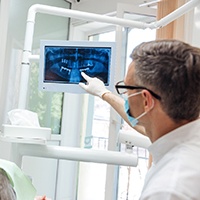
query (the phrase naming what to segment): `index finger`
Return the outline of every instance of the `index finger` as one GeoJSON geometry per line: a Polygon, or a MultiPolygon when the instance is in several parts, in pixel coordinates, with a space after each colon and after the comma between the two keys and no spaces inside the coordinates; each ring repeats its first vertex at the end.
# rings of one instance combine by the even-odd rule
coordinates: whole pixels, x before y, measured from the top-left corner
{"type": "Polygon", "coordinates": [[[85,80],[89,82],[92,78],[87,75],[83,72],[81,72],[81,74],[85,80]]]}

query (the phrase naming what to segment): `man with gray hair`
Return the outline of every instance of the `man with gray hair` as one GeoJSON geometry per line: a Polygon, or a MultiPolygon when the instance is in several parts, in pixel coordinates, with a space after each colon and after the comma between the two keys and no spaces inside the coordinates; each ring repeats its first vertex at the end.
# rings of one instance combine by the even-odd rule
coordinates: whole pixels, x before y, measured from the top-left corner
{"type": "Polygon", "coordinates": [[[157,40],[143,43],[137,46],[133,51],[131,55],[132,61],[129,66],[128,71],[123,81],[118,82],[115,86],[118,94],[125,96],[125,100],[107,90],[99,79],[90,77],[83,73],[81,74],[87,81],[86,85],[82,83],[79,85],[89,93],[100,97],[107,102],[135,129],[149,137],[152,143],[149,150],[153,158],[153,163],[146,177],[140,200],[197,200],[200,196],[199,184],[200,180],[200,121],[199,117],[200,111],[200,49],[183,42],[176,40],[157,40]]]}

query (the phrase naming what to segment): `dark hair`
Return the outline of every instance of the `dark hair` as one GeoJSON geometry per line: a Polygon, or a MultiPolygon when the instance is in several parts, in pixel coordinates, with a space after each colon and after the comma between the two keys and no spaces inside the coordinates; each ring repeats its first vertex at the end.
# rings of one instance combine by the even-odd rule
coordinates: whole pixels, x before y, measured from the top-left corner
{"type": "Polygon", "coordinates": [[[157,40],[143,43],[137,46],[132,52],[131,57],[135,64],[135,75],[134,79],[138,85],[143,85],[152,90],[161,96],[161,104],[163,109],[173,120],[177,122],[183,120],[193,120],[199,118],[200,108],[200,49],[192,46],[186,43],[176,40],[157,40]]]}

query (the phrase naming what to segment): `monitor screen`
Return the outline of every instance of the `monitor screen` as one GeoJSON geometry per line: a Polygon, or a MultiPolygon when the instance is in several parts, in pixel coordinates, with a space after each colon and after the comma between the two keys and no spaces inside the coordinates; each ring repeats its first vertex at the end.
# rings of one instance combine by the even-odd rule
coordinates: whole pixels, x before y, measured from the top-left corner
{"type": "Polygon", "coordinates": [[[50,91],[64,92],[75,93],[82,93],[86,92],[77,84],[80,82],[85,82],[84,78],[81,75],[81,71],[91,77],[96,77],[103,81],[105,85],[108,89],[113,90],[113,85],[115,54],[115,42],[102,42],[80,41],[57,41],[53,40],[49,41],[43,39],[40,44],[40,61],[39,84],[39,88],[43,90],[50,91]]]}

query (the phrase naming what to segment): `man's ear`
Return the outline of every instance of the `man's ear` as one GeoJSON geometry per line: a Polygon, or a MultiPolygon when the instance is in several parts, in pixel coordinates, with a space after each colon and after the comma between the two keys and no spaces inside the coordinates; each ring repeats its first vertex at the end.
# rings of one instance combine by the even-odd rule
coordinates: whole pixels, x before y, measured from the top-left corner
{"type": "Polygon", "coordinates": [[[151,93],[147,90],[143,90],[142,92],[143,102],[145,110],[146,111],[147,111],[151,110],[154,106],[154,100],[151,93]]]}

